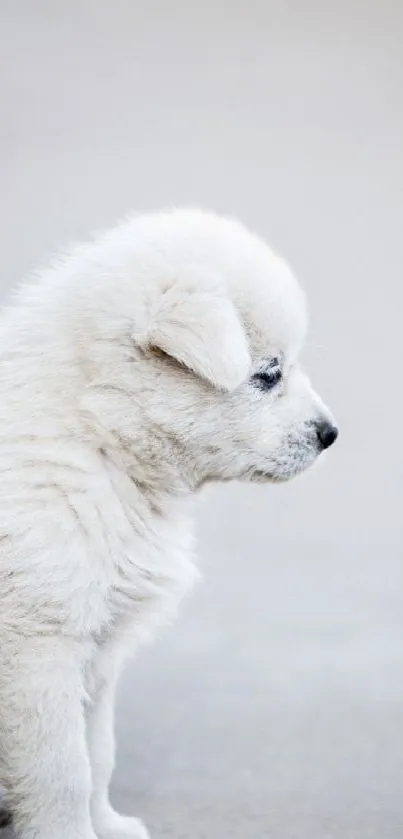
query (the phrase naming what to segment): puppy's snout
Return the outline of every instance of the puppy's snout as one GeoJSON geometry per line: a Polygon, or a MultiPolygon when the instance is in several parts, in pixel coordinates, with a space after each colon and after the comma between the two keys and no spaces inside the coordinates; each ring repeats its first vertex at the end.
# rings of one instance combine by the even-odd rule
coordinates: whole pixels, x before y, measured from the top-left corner
{"type": "Polygon", "coordinates": [[[338,428],[332,423],[326,420],[322,420],[316,424],[316,430],[317,436],[321,449],[326,449],[330,447],[336,440],[338,436],[338,428]]]}

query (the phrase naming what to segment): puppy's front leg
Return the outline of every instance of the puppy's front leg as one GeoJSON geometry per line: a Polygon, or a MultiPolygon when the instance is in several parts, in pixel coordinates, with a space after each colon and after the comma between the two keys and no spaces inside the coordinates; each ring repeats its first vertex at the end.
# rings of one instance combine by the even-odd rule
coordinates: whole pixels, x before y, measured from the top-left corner
{"type": "Polygon", "coordinates": [[[114,767],[115,757],[114,726],[114,701],[116,684],[124,649],[118,638],[107,643],[100,649],[92,667],[90,694],[91,701],[86,710],[87,724],[87,739],[92,772],[93,786],[91,805],[92,820],[98,839],[149,839],[148,834],[140,819],[120,815],[113,808],[109,800],[109,786],[114,767]]]}
{"type": "Polygon", "coordinates": [[[19,839],[97,839],[90,816],[91,774],[86,742],[83,702],[84,692],[82,674],[83,663],[80,644],[73,640],[49,636],[27,637],[3,637],[0,655],[0,714],[1,766],[12,811],[15,830],[19,839]]]}

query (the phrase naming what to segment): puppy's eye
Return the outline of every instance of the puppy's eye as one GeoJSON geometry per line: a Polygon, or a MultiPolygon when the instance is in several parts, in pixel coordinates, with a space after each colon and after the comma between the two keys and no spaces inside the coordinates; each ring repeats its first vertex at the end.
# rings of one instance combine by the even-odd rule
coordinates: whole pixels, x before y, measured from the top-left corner
{"type": "Polygon", "coordinates": [[[253,375],[252,377],[252,381],[259,389],[267,391],[272,389],[282,380],[282,371],[275,359],[275,362],[270,367],[253,375]]]}

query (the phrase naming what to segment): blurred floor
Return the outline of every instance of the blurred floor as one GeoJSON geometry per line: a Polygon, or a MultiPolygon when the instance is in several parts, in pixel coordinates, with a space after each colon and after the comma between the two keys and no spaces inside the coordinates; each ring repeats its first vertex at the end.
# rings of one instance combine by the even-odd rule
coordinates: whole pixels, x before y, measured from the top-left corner
{"type": "Polygon", "coordinates": [[[1,273],[2,294],[48,253],[129,211],[182,203],[199,204],[236,214],[267,236],[288,257],[303,280],[311,302],[312,326],[306,357],[315,382],[339,419],[342,434],[326,465],[288,487],[274,488],[223,487],[206,494],[200,516],[200,560],[206,580],[185,605],[180,621],[129,669],[122,684],[118,713],[119,758],[113,793],[119,807],[143,815],[157,839],[319,839],[399,839],[403,834],[403,593],[401,507],[402,445],[399,437],[402,412],[401,363],[403,184],[402,151],[403,7],[389,0],[379,4],[357,0],[328,4],[315,0],[187,3],[183,0],[113,1],[5,1],[0,5],[1,119],[0,151],[1,273]]]}

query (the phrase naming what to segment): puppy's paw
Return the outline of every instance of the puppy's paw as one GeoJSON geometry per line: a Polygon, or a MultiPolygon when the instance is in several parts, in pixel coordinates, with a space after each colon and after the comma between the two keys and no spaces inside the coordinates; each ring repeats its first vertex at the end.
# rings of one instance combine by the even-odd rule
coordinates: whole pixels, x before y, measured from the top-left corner
{"type": "Polygon", "coordinates": [[[150,839],[148,832],[140,819],[132,817],[128,817],[122,816],[111,810],[107,818],[103,820],[102,824],[97,827],[96,831],[98,839],[150,839]]]}

